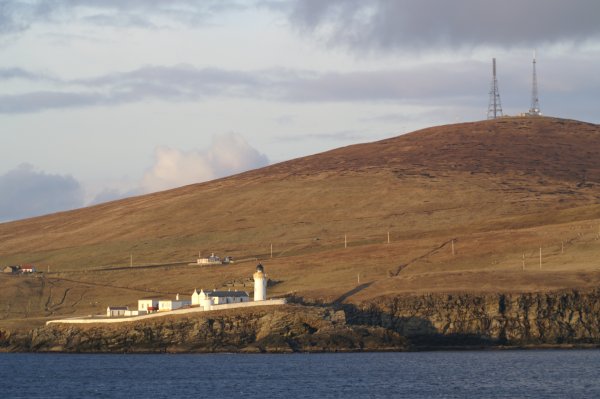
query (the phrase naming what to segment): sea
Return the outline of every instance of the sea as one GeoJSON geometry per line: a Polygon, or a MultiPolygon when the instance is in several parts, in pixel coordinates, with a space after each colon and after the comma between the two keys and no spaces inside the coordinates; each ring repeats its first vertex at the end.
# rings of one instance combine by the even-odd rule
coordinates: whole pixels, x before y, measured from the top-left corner
{"type": "Polygon", "coordinates": [[[595,398],[600,398],[600,350],[496,350],[482,351],[392,353],[295,354],[179,354],[175,355],[83,354],[0,354],[0,398],[274,398],[595,398]]]}

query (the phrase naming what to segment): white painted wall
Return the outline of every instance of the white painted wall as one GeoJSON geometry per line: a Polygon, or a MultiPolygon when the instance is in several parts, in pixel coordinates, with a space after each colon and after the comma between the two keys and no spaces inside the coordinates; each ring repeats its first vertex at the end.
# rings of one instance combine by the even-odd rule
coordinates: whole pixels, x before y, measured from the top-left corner
{"type": "Polygon", "coordinates": [[[266,306],[286,305],[286,299],[272,299],[258,302],[248,302],[223,305],[214,305],[207,309],[199,307],[180,309],[169,312],[154,313],[138,316],[115,318],[100,318],[92,316],[88,316],[65,319],[60,319],[47,321],[46,325],[59,323],[72,324],[105,324],[127,322],[131,322],[159,317],[202,312],[210,310],[219,310],[245,307],[266,306]]]}
{"type": "Polygon", "coordinates": [[[138,300],[138,310],[140,310],[147,311],[148,307],[158,307],[158,304],[159,300],[157,299],[140,299],[142,300],[138,300]]]}
{"type": "Polygon", "coordinates": [[[160,300],[159,299],[158,304],[159,311],[169,311],[179,309],[185,306],[187,306],[191,305],[191,301],[183,300],[160,300]]]}
{"type": "Polygon", "coordinates": [[[134,316],[144,315],[148,313],[147,312],[146,310],[127,310],[123,313],[125,317],[134,316]]]}
{"type": "Polygon", "coordinates": [[[191,297],[191,304],[194,305],[200,305],[200,292],[199,292],[195,290],[194,291],[191,297]]]}
{"type": "Polygon", "coordinates": [[[262,301],[266,300],[267,294],[266,295],[267,287],[267,279],[264,273],[260,272],[257,272],[253,274],[254,280],[254,301],[262,301]]]}
{"type": "Polygon", "coordinates": [[[111,308],[110,306],[108,307],[107,308],[107,316],[110,317],[120,317],[125,315],[125,312],[129,309],[119,309],[111,308]]]}

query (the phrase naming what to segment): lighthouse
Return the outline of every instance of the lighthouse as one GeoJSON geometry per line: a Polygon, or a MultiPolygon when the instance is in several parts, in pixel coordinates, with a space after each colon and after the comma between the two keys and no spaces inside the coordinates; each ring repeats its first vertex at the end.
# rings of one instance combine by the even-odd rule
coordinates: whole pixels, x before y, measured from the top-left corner
{"type": "Polygon", "coordinates": [[[256,266],[256,271],[253,275],[254,281],[254,301],[262,301],[266,300],[267,277],[264,272],[264,268],[261,263],[256,266]]]}

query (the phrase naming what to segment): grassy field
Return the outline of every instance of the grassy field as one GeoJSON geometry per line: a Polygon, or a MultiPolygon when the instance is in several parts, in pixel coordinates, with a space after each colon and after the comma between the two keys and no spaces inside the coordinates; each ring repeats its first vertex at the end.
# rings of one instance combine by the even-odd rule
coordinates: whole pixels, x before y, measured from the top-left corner
{"type": "Polygon", "coordinates": [[[363,301],[382,295],[463,291],[512,292],[594,287],[600,282],[600,126],[551,118],[505,118],[497,120],[432,128],[380,142],[352,146],[291,161],[220,180],[28,220],[0,224],[0,265],[34,263],[44,272],[33,276],[0,276],[0,326],[33,325],[58,316],[103,312],[107,305],[134,304],[137,298],[191,293],[194,288],[252,289],[248,281],[258,261],[262,261],[273,282],[269,295],[297,294],[307,298],[329,301],[363,301]],[[203,267],[186,265],[196,259],[198,252],[231,255],[243,261],[229,266],[203,267]],[[542,248],[542,268],[538,260],[542,248]],[[158,263],[171,265],[147,267],[158,263]]]}

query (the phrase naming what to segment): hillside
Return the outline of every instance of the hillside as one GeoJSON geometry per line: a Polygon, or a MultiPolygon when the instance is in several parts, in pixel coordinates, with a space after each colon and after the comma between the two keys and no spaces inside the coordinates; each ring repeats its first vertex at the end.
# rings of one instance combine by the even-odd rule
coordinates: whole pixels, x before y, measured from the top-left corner
{"type": "Polygon", "coordinates": [[[286,162],[223,179],[81,209],[31,219],[0,224],[0,265],[31,263],[41,265],[46,278],[0,276],[0,317],[6,325],[24,318],[43,320],[51,315],[97,312],[108,304],[133,302],[137,297],[190,291],[194,288],[241,287],[260,258],[274,281],[269,293],[279,295],[292,293],[316,301],[357,301],[402,293],[482,291],[532,291],[599,286],[600,268],[597,261],[600,250],[600,125],[545,117],[541,118],[508,118],[435,127],[372,143],[355,145],[286,162]],[[178,265],[150,268],[136,266],[194,261],[199,251],[231,255],[243,261],[228,267],[204,268],[178,265]],[[135,267],[127,268],[132,254],[135,267]],[[541,270],[539,264],[540,246],[543,258],[541,270]],[[343,248],[346,234],[349,248],[343,248]]]}

